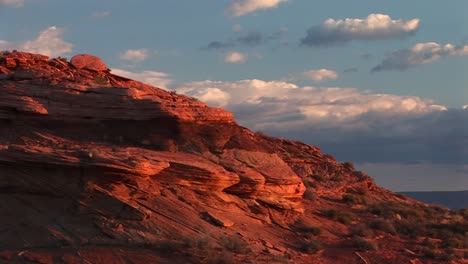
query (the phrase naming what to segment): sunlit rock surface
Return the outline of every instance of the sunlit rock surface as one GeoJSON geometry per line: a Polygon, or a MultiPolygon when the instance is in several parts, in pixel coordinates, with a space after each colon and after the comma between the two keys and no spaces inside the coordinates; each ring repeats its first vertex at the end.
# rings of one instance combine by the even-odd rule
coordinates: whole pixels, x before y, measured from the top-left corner
{"type": "MultiPolygon", "coordinates": [[[[350,210],[349,206],[339,202],[343,194],[364,187],[371,201],[403,201],[392,193],[380,188],[366,175],[345,164],[340,164],[317,148],[294,141],[269,137],[249,130],[236,124],[232,114],[222,109],[212,108],[193,98],[156,88],[112,74],[100,58],[89,55],[77,55],[69,63],[66,59],[19,52],[0,53],[0,248],[0,263],[19,263],[208,263],[213,255],[222,254],[226,238],[243,241],[249,251],[234,252],[233,260],[240,263],[361,263],[354,249],[337,247],[346,240],[347,227],[320,215],[322,209],[350,210]],[[301,253],[301,246],[307,239],[296,226],[308,221],[323,228],[321,240],[330,245],[317,256],[301,253]],[[199,241],[204,241],[211,245],[208,251],[200,254],[199,241]]],[[[399,257],[402,262],[386,262],[385,256],[400,256],[393,249],[404,242],[395,237],[381,256],[373,254],[366,256],[377,263],[401,263],[414,257],[399,257]]]]}

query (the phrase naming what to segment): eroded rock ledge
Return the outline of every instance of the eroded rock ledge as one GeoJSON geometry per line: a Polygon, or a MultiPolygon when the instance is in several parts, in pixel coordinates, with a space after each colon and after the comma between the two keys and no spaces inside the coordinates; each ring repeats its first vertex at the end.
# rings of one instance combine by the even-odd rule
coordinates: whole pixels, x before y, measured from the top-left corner
{"type": "Polygon", "coordinates": [[[370,178],[322,153],[318,148],[293,141],[278,139],[252,132],[236,124],[232,114],[222,109],[212,108],[195,99],[153,87],[112,74],[105,63],[95,56],[79,55],[69,62],[65,59],[20,52],[0,52],[0,210],[2,230],[0,234],[0,258],[15,260],[19,259],[42,263],[77,263],[87,257],[93,263],[133,263],[120,256],[139,256],[143,259],[134,263],[152,262],[161,263],[157,253],[141,250],[163,239],[195,238],[205,236],[216,239],[229,232],[247,241],[254,251],[270,250],[282,254],[299,240],[293,226],[295,222],[317,210],[303,206],[309,202],[302,198],[307,189],[310,193],[311,174],[326,177],[341,177],[341,181],[318,182],[313,195],[329,195],[331,200],[345,190],[359,186],[391,198],[391,194],[378,188],[370,178]]]}
{"type": "Polygon", "coordinates": [[[81,54],[72,58],[70,63],[61,58],[50,59],[44,56],[18,52],[4,53],[0,60],[1,83],[0,104],[0,120],[10,125],[1,132],[5,135],[0,152],[0,162],[26,167],[36,165],[47,167],[59,166],[63,168],[98,168],[105,175],[119,175],[124,178],[145,178],[133,181],[144,181],[148,178],[159,183],[171,183],[200,191],[213,192],[221,191],[246,198],[255,199],[278,208],[300,210],[300,200],[305,188],[299,176],[276,154],[255,140],[254,134],[239,126],[234,122],[232,114],[221,109],[211,108],[195,99],[158,89],[111,74],[104,62],[94,56],[81,54]]]}
{"type": "Polygon", "coordinates": [[[56,58],[50,59],[45,56],[19,52],[3,54],[0,60],[0,79],[2,83],[2,92],[0,96],[0,107],[4,117],[8,117],[8,109],[31,114],[46,114],[48,119],[68,120],[88,118],[95,120],[147,120],[159,118],[171,118],[191,122],[202,122],[207,121],[233,123],[233,115],[225,110],[209,107],[205,104],[194,99],[162,90],[122,77],[111,74],[107,67],[99,58],[88,55],[78,55],[72,58],[71,63],[62,58],[56,58]]]}

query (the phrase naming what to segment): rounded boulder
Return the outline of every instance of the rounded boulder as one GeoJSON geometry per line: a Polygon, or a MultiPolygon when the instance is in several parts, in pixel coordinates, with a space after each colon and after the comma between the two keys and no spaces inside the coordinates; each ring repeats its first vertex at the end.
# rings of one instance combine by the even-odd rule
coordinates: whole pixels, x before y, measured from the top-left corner
{"type": "Polygon", "coordinates": [[[92,55],[86,54],[79,54],[71,58],[70,62],[75,68],[80,69],[84,69],[96,71],[100,72],[101,71],[107,71],[108,69],[106,64],[98,57],[92,55]]]}

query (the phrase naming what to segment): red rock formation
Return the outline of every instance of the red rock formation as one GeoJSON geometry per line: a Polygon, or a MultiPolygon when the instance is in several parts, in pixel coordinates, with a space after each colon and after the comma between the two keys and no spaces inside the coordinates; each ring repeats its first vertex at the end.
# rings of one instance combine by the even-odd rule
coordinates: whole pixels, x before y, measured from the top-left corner
{"type": "Polygon", "coordinates": [[[405,263],[411,259],[424,258],[420,253],[402,253],[398,248],[409,248],[413,242],[395,235],[381,233],[377,239],[384,245],[379,253],[367,252],[357,256],[355,247],[349,246],[348,227],[324,215],[323,210],[332,208],[352,213],[355,221],[369,221],[376,216],[363,209],[365,204],[347,205],[342,202],[343,194],[366,193],[366,203],[391,202],[426,207],[410,199],[404,200],[379,187],[366,175],[347,165],[340,164],[317,148],[297,142],[256,134],[236,124],[231,113],[221,109],[211,108],[195,99],[162,90],[112,74],[98,57],[77,54],[69,63],[64,59],[19,52],[0,54],[0,225],[0,260],[13,263],[160,263],[215,262],[214,256],[226,249],[236,255],[221,255],[238,262],[269,263],[291,259],[295,263],[362,263],[362,257],[374,263],[405,263]],[[309,239],[307,223],[318,226],[323,230],[320,239],[326,246],[319,254],[302,254],[309,239]]]}
{"type": "Polygon", "coordinates": [[[98,57],[86,54],[79,54],[71,58],[70,64],[76,68],[79,69],[84,69],[98,72],[107,71],[108,69],[106,64],[99,58],[98,57]]]}

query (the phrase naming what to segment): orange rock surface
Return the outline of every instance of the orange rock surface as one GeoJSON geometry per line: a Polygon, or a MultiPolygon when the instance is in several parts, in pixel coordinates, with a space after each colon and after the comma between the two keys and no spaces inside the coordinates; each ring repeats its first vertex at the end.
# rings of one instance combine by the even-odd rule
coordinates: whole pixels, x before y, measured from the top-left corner
{"type": "Polygon", "coordinates": [[[321,213],[325,208],[352,212],[358,216],[352,221],[370,221],[377,216],[362,211],[360,205],[349,206],[341,201],[343,195],[364,188],[368,202],[392,202],[424,207],[428,206],[407,198],[403,199],[378,186],[365,174],[322,153],[318,148],[294,141],[279,139],[252,132],[236,123],[232,114],[222,109],[212,108],[196,99],[166,91],[112,74],[102,60],[90,55],[77,55],[69,63],[64,59],[20,52],[7,52],[0,55],[0,242],[0,262],[16,263],[218,263],[214,257],[228,258],[237,263],[365,263],[407,263],[421,259],[425,263],[424,256],[409,249],[413,242],[405,237],[386,234],[374,237],[382,245],[380,251],[357,253],[355,248],[347,246],[349,226],[326,217],[321,213]],[[317,254],[305,253],[301,246],[311,239],[300,225],[317,225],[322,231],[318,238],[324,246],[317,254]]]}

